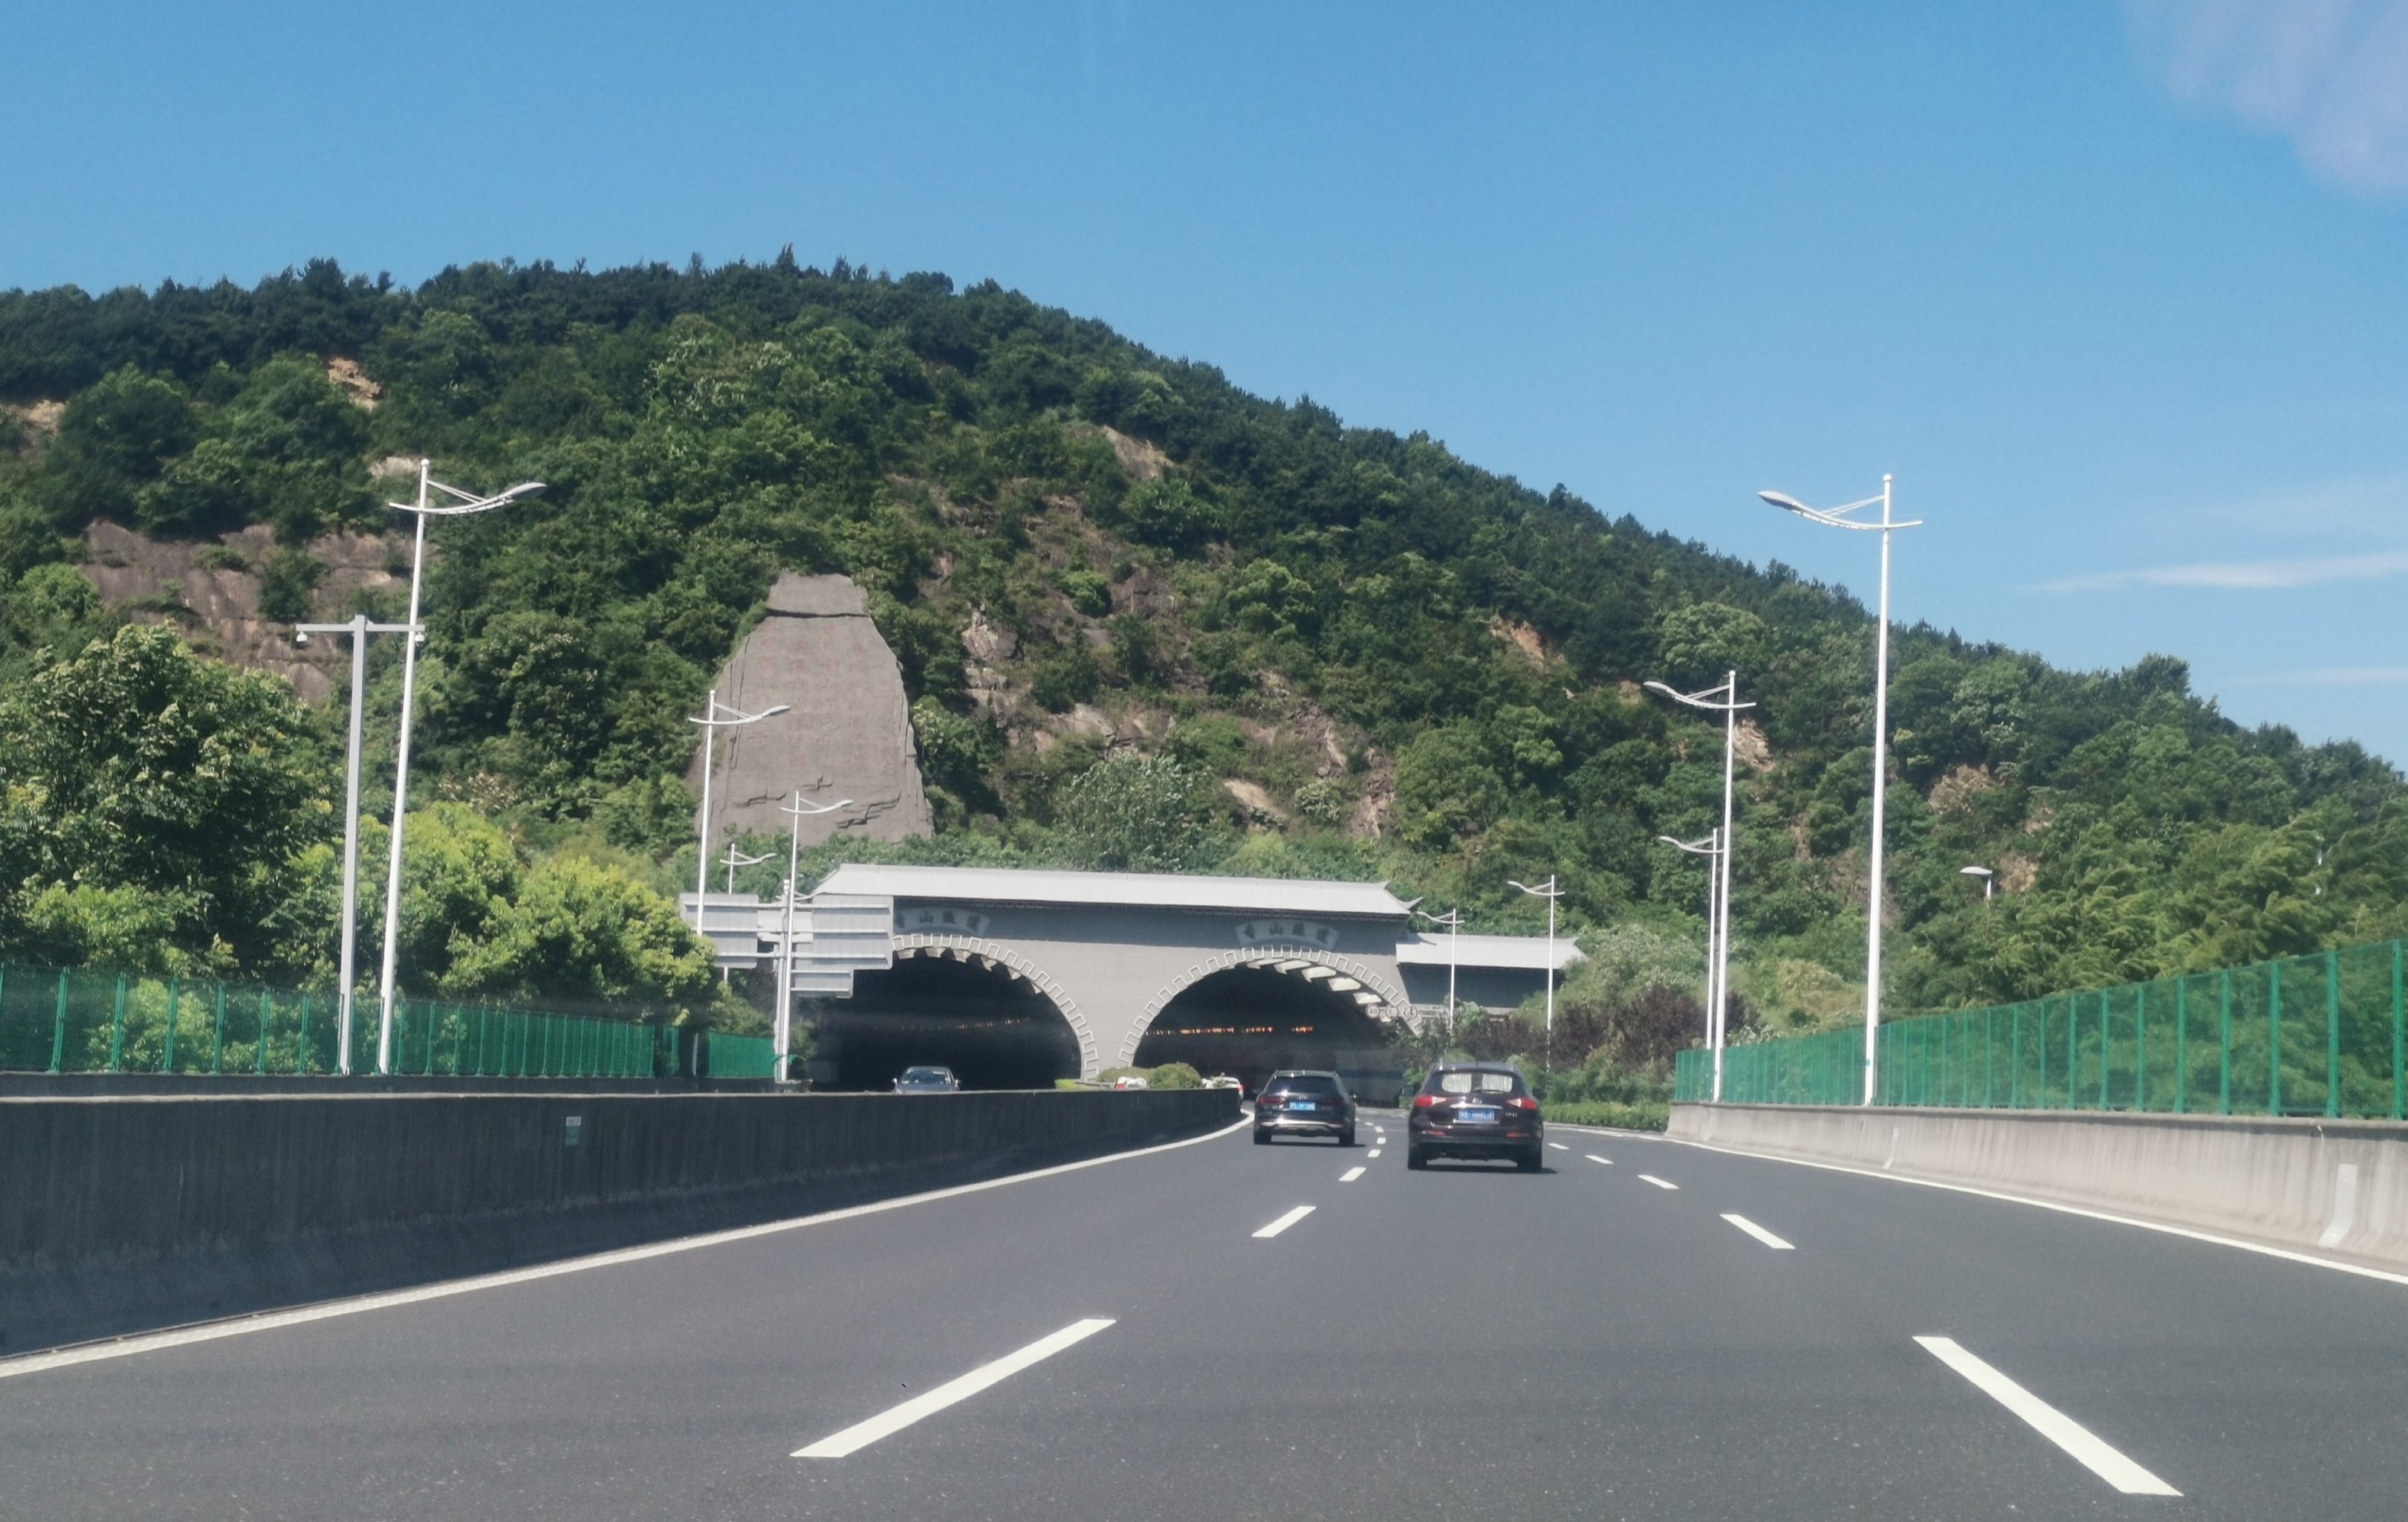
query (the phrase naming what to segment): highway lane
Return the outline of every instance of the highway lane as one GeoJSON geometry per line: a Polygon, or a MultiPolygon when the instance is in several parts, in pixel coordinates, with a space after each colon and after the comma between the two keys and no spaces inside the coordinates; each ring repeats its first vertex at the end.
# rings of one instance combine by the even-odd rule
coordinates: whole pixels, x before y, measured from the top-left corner
{"type": "Polygon", "coordinates": [[[1530,1517],[2384,1515],[2408,1481],[2396,1374],[2408,1339],[2408,1288],[2028,1207],[1631,1137],[1556,1129],[1546,1172],[1404,1165],[1401,1122],[1374,1113],[1358,1146],[1250,1146],[1242,1134],[849,1219],[423,1303],[0,1380],[1,1516],[1379,1517],[1505,1503],[1530,1517]],[[1945,1336],[2181,1497],[2126,1495],[1914,1340],[1945,1336]],[[792,1457],[1094,1321],[1073,1340],[836,1457],[792,1457]],[[1778,1250],[1724,1218],[1731,1213],[1794,1246],[1778,1250]],[[1311,1205],[1274,1237],[1254,1233],[1311,1205]]]}

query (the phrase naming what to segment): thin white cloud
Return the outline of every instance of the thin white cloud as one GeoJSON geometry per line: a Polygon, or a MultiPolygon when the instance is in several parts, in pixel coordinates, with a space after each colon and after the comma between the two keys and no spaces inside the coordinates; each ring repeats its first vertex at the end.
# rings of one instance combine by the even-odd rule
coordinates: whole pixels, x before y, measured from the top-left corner
{"type": "Polygon", "coordinates": [[[2233,679],[2232,685],[2373,686],[2408,685],[2408,667],[2344,667],[2324,668],[2233,679]]]}
{"type": "Polygon", "coordinates": [[[2123,0],[2137,45],[2179,99],[2226,108],[2254,125],[2286,136],[2310,171],[2357,193],[2374,195],[2408,194],[2408,0],[2123,0]]]}
{"type": "Polygon", "coordinates": [[[2341,582],[2379,580],[2408,571],[2408,550],[2347,555],[2191,563],[2080,575],[2042,583],[2040,590],[2061,593],[2102,591],[2143,586],[2237,590],[2288,590],[2341,582]]]}

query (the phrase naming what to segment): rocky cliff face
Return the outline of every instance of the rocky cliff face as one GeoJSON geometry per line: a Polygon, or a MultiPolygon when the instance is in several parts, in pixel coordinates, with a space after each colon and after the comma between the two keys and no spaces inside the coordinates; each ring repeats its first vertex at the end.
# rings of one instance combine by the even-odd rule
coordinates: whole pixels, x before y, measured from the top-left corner
{"type": "MultiPolygon", "coordinates": [[[[196,647],[236,666],[283,676],[307,702],[320,702],[348,675],[348,640],[320,640],[306,648],[294,643],[292,625],[263,613],[263,571],[276,549],[272,529],[262,524],[204,542],[153,539],[103,519],[85,530],[86,560],[80,567],[108,606],[175,625],[196,647]]],[[[306,598],[310,617],[335,622],[349,616],[354,596],[362,591],[399,595],[407,591],[408,540],[401,536],[339,532],[309,544],[313,582],[306,598]]]]}
{"type": "MultiPolygon", "coordinates": [[[[784,574],[771,589],[767,614],[720,674],[717,690],[721,704],[747,713],[786,704],[790,711],[752,725],[720,731],[714,749],[710,794],[711,837],[720,842],[745,832],[784,837],[791,822],[782,810],[799,788],[807,804],[853,800],[839,811],[802,818],[802,840],[813,844],[836,835],[887,840],[931,834],[933,820],[919,769],[900,668],[869,616],[864,593],[844,576],[784,574]]],[[[703,782],[700,749],[686,782],[699,793],[703,782]]]]}

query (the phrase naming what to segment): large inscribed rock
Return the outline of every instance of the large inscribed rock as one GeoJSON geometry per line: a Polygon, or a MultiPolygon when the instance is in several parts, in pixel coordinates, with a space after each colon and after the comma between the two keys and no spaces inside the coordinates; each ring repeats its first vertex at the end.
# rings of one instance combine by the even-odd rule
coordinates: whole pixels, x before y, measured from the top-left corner
{"type": "MultiPolygon", "coordinates": [[[[802,819],[801,840],[811,845],[837,834],[888,841],[932,833],[932,818],[919,769],[899,666],[868,615],[864,593],[845,576],[783,574],[771,589],[766,614],[718,678],[721,709],[754,712],[783,703],[791,711],[752,725],[717,731],[710,800],[714,861],[738,833],[786,836],[790,817],[781,811],[799,787],[807,804],[853,800],[840,811],[802,819]]],[[[703,753],[698,746],[687,781],[699,793],[703,753]]]]}

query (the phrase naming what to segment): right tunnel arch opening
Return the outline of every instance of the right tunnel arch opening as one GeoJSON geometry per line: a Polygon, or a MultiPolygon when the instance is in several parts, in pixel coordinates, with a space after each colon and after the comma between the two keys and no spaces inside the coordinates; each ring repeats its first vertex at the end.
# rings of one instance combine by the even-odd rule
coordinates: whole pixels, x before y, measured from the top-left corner
{"type": "Polygon", "coordinates": [[[1203,1076],[1232,1075],[1252,1094],[1270,1073],[1284,1069],[1335,1070],[1369,1104],[1394,1104],[1403,1068],[1389,1028],[1354,995],[1360,984],[1324,967],[1309,977],[1305,966],[1240,965],[1211,972],[1175,994],[1153,1019],[1136,1048],[1135,1066],[1151,1069],[1171,1061],[1185,1063],[1203,1076]]]}

